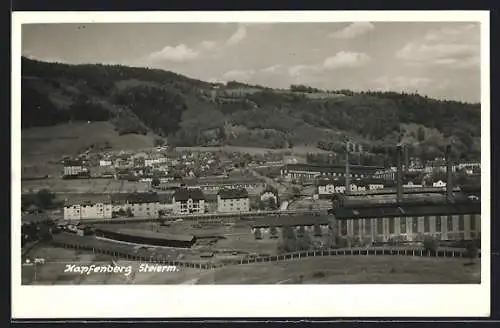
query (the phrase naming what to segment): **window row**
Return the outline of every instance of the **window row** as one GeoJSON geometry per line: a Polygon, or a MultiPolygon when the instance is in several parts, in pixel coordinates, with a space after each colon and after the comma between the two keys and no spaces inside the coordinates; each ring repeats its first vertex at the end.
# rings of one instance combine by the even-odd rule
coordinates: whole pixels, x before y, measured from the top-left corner
{"type": "MultiPolygon", "coordinates": [[[[399,232],[404,234],[410,232],[410,231],[427,233],[431,232],[431,222],[434,222],[434,231],[438,232],[442,231],[443,218],[444,219],[446,231],[450,232],[455,231],[453,224],[453,216],[437,216],[435,217],[423,216],[423,227],[419,226],[419,217],[414,217],[409,220],[406,218],[399,218],[399,232]]],[[[353,231],[358,232],[360,231],[360,225],[364,220],[364,234],[371,234],[372,228],[376,234],[384,234],[384,218],[379,218],[377,219],[366,219],[362,220],[356,219],[352,220],[352,227],[353,231]]],[[[396,218],[392,217],[388,219],[388,233],[392,234],[396,233],[397,222],[396,218]]],[[[468,222],[468,230],[472,231],[476,231],[477,218],[476,215],[470,215],[468,222]]],[[[340,220],[339,223],[340,231],[342,235],[346,235],[348,231],[348,220],[340,220]]],[[[465,215],[458,215],[458,226],[456,231],[465,231],[465,215]]]]}

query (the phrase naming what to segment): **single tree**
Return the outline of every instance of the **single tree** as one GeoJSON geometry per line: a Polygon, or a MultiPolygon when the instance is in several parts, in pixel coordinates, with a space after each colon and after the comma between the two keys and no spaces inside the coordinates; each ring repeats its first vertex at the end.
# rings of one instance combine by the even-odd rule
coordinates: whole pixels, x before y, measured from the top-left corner
{"type": "Polygon", "coordinates": [[[45,209],[49,208],[53,205],[53,201],[55,198],[55,196],[50,190],[46,189],[42,189],[37,192],[35,202],[38,207],[45,209]]]}
{"type": "Polygon", "coordinates": [[[422,127],[419,127],[417,134],[417,138],[419,142],[420,142],[424,141],[426,136],[425,131],[422,127]]]}
{"type": "Polygon", "coordinates": [[[152,185],[154,187],[156,187],[160,185],[160,179],[157,177],[156,177],[152,178],[151,186],[152,185]]]}
{"type": "Polygon", "coordinates": [[[271,238],[274,239],[278,237],[278,232],[276,226],[274,226],[274,225],[270,227],[270,230],[271,238]]]}
{"type": "Polygon", "coordinates": [[[275,210],[277,209],[277,205],[276,200],[274,197],[270,197],[267,201],[267,208],[270,210],[275,210]]]}
{"type": "Polygon", "coordinates": [[[260,229],[256,229],[254,233],[255,239],[258,240],[262,239],[262,235],[260,229]]]}
{"type": "Polygon", "coordinates": [[[322,237],[322,231],[320,225],[316,224],[314,226],[314,236],[320,237],[321,235],[322,237]]]}
{"type": "Polygon", "coordinates": [[[466,247],[466,251],[465,255],[470,259],[470,263],[474,263],[474,260],[477,258],[479,251],[477,247],[476,243],[472,242],[468,242],[466,247]]]}
{"type": "Polygon", "coordinates": [[[434,253],[437,251],[438,245],[436,239],[429,237],[425,237],[423,243],[424,250],[428,253],[434,253]]]}

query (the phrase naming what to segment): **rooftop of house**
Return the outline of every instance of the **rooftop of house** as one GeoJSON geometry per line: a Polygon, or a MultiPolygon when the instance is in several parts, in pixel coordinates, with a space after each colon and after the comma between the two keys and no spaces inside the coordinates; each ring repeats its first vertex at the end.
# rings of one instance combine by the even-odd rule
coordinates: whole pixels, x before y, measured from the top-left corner
{"type": "Polygon", "coordinates": [[[414,217],[423,216],[446,215],[479,214],[481,213],[481,206],[480,202],[464,202],[460,203],[437,203],[431,204],[426,203],[404,204],[380,204],[360,205],[329,210],[329,214],[334,215],[336,219],[351,219],[401,217],[414,217]]]}
{"type": "Polygon", "coordinates": [[[106,204],[110,204],[111,202],[111,198],[109,195],[103,194],[92,194],[84,195],[74,194],[70,194],[65,197],[64,206],[66,207],[76,205],[91,205],[99,203],[106,204]]]}
{"type": "Polygon", "coordinates": [[[263,191],[262,190],[261,194],[269,193],[268,192],[272,193],[276,195],[278,195],[278,191],[275,187],[268,185],[267,185],[263,191]]]}
{"type": "Polygon", "coordinates": [[[116,204],[130,203],[131,204],[150,203],[154,203],[159,202],[159,197],[157,193],[153,192],[135,192],[133,193],[118,193],[111,195],[111,201],[116,204]]]}
{"type": "Polygon", "coordinates": [[[141,238],[161,239],[166,240],[171,240],[180,241],[191,242],[196,238],[192,235],[186,235],[168,234],[164,232],[159,232],[147,230],[131,229],[130,228],[116,227],[111,228],[109,227],[99,227],[95,230],[102,232],[108,232],[113,233],[130,236],[135,236],[141,238]]]}
{"type": "Polygon", "coordinates": [[[237,199],[248,198],[248,193],[246,189],[223,189],[219,190],[218,195],[221,199],[237,199]]]}
{"type": "Polygon", "coordinates": [[[208,177],[204,177],[189,179],[184,179],[184,183],[187,185],[192,186],[218,185],[240,184],[255,183],[260,182],[253,177],[241,176],[233,176],[225,177],[223,176],[219,177],[213,176],[208,177]]]}
{"type": "Polygon", "coordinates": [[[83,165],[83,161],[82,160],[74,159],[65,159],[63,163],[65,167],[66,166],[68,167],[73,166],[81,166],[83,165]]]}
{"type": "MultiPolygon", "coordinates": [[[[355,178],[351,178],[349,182],[352,184],[359,186],[367,186],[371,184],[383,185],[385,186],[390,184],[391,183],[387,181],[382,179],[371,179],[355,178]]],[[[346,180],[343,176],[338,178],[324,179],[318,179],[317,181],[317,185],[320,186],[326,186],[331,184],[338,185],[345,185],[346,180]]]]}
{"type": "Polygon", "coordinates": [[[190,189],[184,188],[180,188],[175,191],[173,198],[175,198],[175,201],[186,201],[189,199],[191,199],[195,201],[204,200],[205,198],[201,189],[197,188],[190,189]]]}
{"type": "MultiPolygon", "coordinates": [[[[306,164],[287,164],[283,167],[288,170],[310,171],[317,172],[345,172],[345,165],[340,164],[334,165],[307,164],[306,164]]],[[[352,172],[360,172],[373,173],[376,171],[384,169],[383,167],[372,166],[354,165],[350,165],[349,167],[352,172]]]]}
{"type": "Polygon", "coordinates": [[[262,228],[275,226],[276,227],[292,226],[309,225],[326,225],[330,223],[331,217],[323,215],[322,216],[308,215],[297,215],[298,216],[275,217],[277,216],[263,217],[255,218],[253,222],[249,225],[253,228],[262,228]]]}

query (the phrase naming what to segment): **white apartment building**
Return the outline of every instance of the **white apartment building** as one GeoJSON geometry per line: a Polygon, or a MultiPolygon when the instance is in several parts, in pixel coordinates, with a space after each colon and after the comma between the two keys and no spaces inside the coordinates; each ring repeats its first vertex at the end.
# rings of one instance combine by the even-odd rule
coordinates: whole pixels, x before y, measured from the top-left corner
{"type": "Polygon", "coordinates": [[[64,207],[64,219],[69,221],[73,220],[96,219],[111,219],[113,207],[108,197],[101,200],[92,201],[82,200],[78,200],[66,201],[64,207]]]}
{"type": "Polygon", "coordinates": [[[250,202],[249,198],[248,193],[245,189],[223,189],[218,192],[217,197],[217,211],[222,213],[243,212],[250,212],[250,202]]]}
{"type": "Polygon", "coordinates": [[[136,193],[132,193],[116,194],[112,195],[112,204],[113,212],[126,211],[130,210],[134,217],[151,217],[155,218],[158,217],[158,212],[160,208],[160,204],[158,194],[152,192],[140,193],[134,192],[136,193]]]}

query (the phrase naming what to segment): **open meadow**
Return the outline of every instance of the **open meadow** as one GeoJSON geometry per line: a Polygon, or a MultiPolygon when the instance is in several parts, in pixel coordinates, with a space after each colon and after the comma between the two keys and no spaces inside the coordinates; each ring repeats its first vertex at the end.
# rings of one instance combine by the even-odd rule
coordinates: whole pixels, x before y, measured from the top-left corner
{"type": "Polygon", "coordinates": [[[115,265],[126,267],[131,266],[131,274],[127,275],[124,273],[102,273],[82,274],[74,272],[65,272],[66,266],[72,264],[81,266],[100,265],[112,265],[111,257],[104,255],[96,255],[86,252],[79,252],[72,250],[50,247],[45,247],[38,250],[35,254],[40,256],[45,254],[46,263],[22,267],[22,285],[67,285],[90,284],[129,284],[133,283],[138,284],[179,284],[190,283],[199,276],[201,271],[199,269],[181,268],[176,272],[139,272],[140,263],[136,261],[115,261],[115,265]]]}
{"type": "Polygon", "coordinates": [[[230,266],[214,270],[201,276],[196,284],[295,284],[299,283],[306,284],[425,284],[438,283],[442,284],[449,283],[480,283],[480,265],[465,266],[468,260],[464,259],[451,259],[397,256],[338,256],[332,257],[310,258],[270,264],[261,263],[246,265],[230,266]]]}
{"type": "Polygon", "coordinates": [[[76,155],[86,150],[91,146],[103,147],[104,145],[108,145],[110,151],[115,150],[129,150],[149,148],[154,146],[154,135],[149,135],[129,134],[120,136],[111,123],[107,122],[99,122],[85,123],[80,122],[76,123],[60,124],[54,126],[46,127],[35,127],[23,129],[21,135],[21,151],[23,171],[23,175],[44,175],[59,176],[62,172],[62,168],[59,162],[66,156],[71,156],[76,155]]]}
{"type": "Polygon", "coordinates": [[[145,182],[133,182],[121,180],[105,179],[75,179],[65,180],[58,178],[48,178],[50,179],[21,181],[22,192],[25,193],[35,192],[41,189],[47,188],[56,193],[79,193],[83,194],[87,193],[92,194],[104,194],[139,191],[137,192],[148,191],[150,188],[149,184],[145,182]]]}

